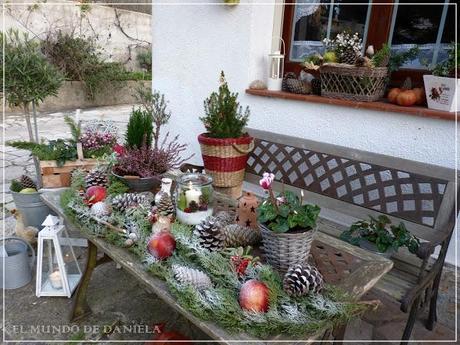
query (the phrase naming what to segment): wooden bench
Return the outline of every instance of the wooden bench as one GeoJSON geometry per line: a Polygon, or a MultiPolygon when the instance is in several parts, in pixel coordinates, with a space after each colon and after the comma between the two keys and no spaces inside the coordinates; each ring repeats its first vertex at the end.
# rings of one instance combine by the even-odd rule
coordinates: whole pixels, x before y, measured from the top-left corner
{"type": "Polygon", "coordinates": [[[248,133],[255,138],[255,147],[248,160],[246,172],[246,181],[256,185],[264,171],[275,173],[276,179],[275,190],[283,187],[295,191],[306,190],[305,198],[308,202],[317,204],[323,208],[319,229],[327,234],[338,236],[353,220],[366,218],[370,215],[386,214],[396,225],[403,221],[409,230],[423,242],[415,256],[406,250],[401,250],[393,257],[394,267],[375,287],[400,302],[400,309],[409,315],[402,338],[404,344],[410,337],[417,312],[424,306],[424,301],[429,301],[429,315],[425,328],[432,330],[436,321],[436,305],[440,278],[449,243],[453,232],[458,211],[455,198],[459,196],[458,189],[455,184],[455,170],[389,156],[257,130],[249,129],[248,133]],[[431,256],[439,248],[437,259],[431,256]],[[344,221],[344,216],[349,219],[344,221]]]}
{"type": "Polygon", "coordinates": [[[336,237],[354,221],[358,219],[366,219],[370,215],[386,214],[395,225],[403,221],[409,230],[423,242],[415,256],[402,248],[392,258],[395,267],[377,283],[376,288],[400,303],[400,309],[409,315],[402,338],[402,343],[409,339],[418,311],[429,302],[429,315],[425,328],[432,330],[436,321],[436,305],[440,278],[449,243],[453,232],[458,211],[456,204],[455,170],[389,156],[252,129],[247,130],[255,139],[255,147],[249,157],[246,172],[246,189],[260,192],[260,188],[254,189],[264,172],[272,172],[276,175],[275,191],[284,188],[298,192],[304,189],[307,202],[317,204],[322,207],[319,230],[336,237]],[[431,256],[439,248],[437,259],[431,256]]]}

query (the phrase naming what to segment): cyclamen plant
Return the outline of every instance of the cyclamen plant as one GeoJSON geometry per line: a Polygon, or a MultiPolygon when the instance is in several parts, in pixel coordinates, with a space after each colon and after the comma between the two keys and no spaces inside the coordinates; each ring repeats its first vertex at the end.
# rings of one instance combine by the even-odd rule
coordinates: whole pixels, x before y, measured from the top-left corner
{"type": "Polygon", "coordinates": [[[316,205],[302,204],[302,198],[290,191],[285,191],[276,196],[271,186],[275,180],[275,175],[272,173],[265,172],[262,178],[259,182],[260,186],[268,193],[268,198],[261,203],[257,210],[258,214],[258,221],[266,226],[274,232],[283,233],[290,231],[303,230],[311,230],[316,226],[316,222],[320,212],[320,207],[316,205]]]}

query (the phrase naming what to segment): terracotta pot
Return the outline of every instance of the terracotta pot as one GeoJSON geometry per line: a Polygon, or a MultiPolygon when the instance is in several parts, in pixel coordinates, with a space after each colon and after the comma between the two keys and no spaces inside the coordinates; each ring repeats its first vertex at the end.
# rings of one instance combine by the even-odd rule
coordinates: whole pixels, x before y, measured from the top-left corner
{"type": "Polygon", "coordinates": [[[205,133],[198,135],[198,140],[200,144],[204,165],[206,172],[212,176],[214,185],[218,187],[235,187],[241,185],[244,179],[244,174],[248,157],[254,146],[252,137],[248,135],[238,138],[227,138],[223,139],[210,137],[205,133]]]}
{"type": "Polygon", "coordinates": [[[259,205],[259,201],[255,195],[247,191],[239,200],[237,208],[237,212],[236,221],[238,225],[250,227],[258,230],[257,218],[257,214],[256,210],[259,205]]]}

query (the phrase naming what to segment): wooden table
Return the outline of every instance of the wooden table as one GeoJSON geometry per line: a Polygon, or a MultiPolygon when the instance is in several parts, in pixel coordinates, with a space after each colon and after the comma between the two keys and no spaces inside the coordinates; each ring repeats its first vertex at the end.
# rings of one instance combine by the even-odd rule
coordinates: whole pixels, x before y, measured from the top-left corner
{"type": "MultiPolygon", "coordinates": [[[[212,338],[226,344],[234,343],[238,341],[243,341],[249,345],[254,338],[245,334],[229,334],[223,329],[211,322],[202,321],[180,306],[169,292],[164,282],[146,272],[139,259],[127,250],[107,243],[104,239],[83,232],[79,232],[88,242],[88,247],[86,269],[79,286],[74,296],[73,307],[70,319],[75,320],[81,318],[91,312],[86,300],[86,294],[92,272],[96,266],[111,259],[120,265],[130,274],[174,309],[180,313],[212,338]],[[97,260],[98,250],[105,255],[97,260]]],[[[326,282],[339,286],[357,298],[359,298],[374,286],[382,276],[392,268],[392,261],[357,247],[325,234],[319,231],[312,247],[312,259],[324,275],[326,282]]],[[[42,200],[61,217],[66,218],[60,203],[60,196],[63,190],[42,193],[42,200]]],[[[79,226],[66,220],[67,227],[72,231],[79,231],[79,226]]],[[[300,343],[310,343],[314,340],[320,338],[323,334],[319,334],[300,343]]],[[[340,338],[343,334],[345,327],[335,330],[336,337],[340,338]]],[[[290,339],[287,335],[279,335],[270,340],[277,340],[290,339]]]]}

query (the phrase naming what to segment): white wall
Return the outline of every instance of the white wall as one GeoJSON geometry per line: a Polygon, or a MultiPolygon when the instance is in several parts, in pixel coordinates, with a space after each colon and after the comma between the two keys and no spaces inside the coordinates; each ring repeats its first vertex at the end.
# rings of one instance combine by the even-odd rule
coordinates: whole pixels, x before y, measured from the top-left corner
{"type": "MultiPolygon", "coordinates": [[[[400,114],[269,98],[247,95],[244,91],[253,79],[266,79],[266,57],[270,50],[273,26],[274,5],[242,4],[234,7],[201,5],[189,6],[169,6],[153,5],[153,52],[154,88],[161,90],[169,100],[173,115],[170,124],[170,130],[181,135],[183,141],[188,142],[191,151],[195,152],[194,162],[202,163],[196,136],[205,129],[197,118],[203,114],[203,101],[212,91],[217,89],[220,70],[224,70],[231,89],[240,93],[240,103],[251,107],[251,116],[249,127],[360,149],[453,168],[455,164],[455,122],[400,114]]],[[[447,258],[448,262],[454,262],[454,238],[447,258]]]]}

